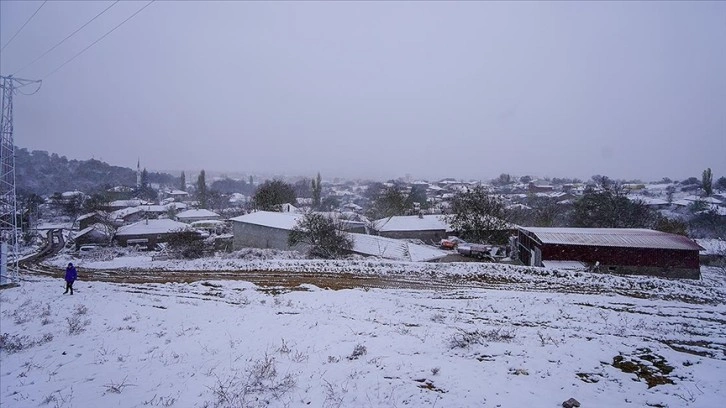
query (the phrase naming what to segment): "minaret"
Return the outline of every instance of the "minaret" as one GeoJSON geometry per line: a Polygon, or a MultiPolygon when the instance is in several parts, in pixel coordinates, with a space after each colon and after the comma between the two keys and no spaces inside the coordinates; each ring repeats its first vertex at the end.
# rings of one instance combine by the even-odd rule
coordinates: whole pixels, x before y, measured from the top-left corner
{"type": "Polygon", "coordinates": [[[141,187],[141,176],[140,161],[140,157],[137,161],[137,189],[140,189],[141,187]]]}

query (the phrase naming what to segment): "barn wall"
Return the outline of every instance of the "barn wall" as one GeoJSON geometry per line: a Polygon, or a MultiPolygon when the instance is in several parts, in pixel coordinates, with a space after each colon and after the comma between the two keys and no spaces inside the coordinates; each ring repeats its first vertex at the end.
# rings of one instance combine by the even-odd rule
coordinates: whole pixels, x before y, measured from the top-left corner
{"type": "Polygon", "coordinates": [[[546,245],[542,245],[543,259],[548,260],[573,260],[593,263],[597,261],[602,265],[613,265],[672,268],[699,268],[698,251],[648,248],[613,247],[574,245],[546,245]]]}

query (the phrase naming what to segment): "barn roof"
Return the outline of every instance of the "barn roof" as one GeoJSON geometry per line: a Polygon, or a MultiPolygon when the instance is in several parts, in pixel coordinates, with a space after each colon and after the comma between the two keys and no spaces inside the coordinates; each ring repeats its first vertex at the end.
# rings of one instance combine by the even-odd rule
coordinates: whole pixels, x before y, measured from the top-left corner
{"type": "Polygon", "coordinates": [[[691,250],[699,251],[701,247],[694,241],[684,236],[646,229],[610,228],[560,228],[522,227],[521,230],[531,232],[544,244],[569,245],[643,248],[660,249],[691,250]]]}

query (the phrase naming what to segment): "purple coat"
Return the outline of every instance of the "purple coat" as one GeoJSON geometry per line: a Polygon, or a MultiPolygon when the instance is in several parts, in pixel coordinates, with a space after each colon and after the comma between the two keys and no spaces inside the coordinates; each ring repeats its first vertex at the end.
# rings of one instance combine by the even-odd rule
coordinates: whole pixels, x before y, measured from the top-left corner
{"type": "Polygon", "coordinates": [[[74,266],[69,266],[66,268],[65,279],[68,282],[74,282],[77,278],[77,272],[74,266]]]}

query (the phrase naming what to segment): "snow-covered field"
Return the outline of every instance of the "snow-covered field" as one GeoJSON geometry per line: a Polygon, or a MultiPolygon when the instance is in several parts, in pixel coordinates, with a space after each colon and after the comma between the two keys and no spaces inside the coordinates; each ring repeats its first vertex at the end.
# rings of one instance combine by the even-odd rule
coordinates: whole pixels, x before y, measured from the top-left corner
{"type": "MultiPolygon", "coordinates": [[[[367,407],[556,407],[572,396],[586,407],[722,407],[726,397],[726,312],[723,269],[704,268],[704,280],[690,283],[653,279],[605,276],[600,280],[590,274],[527,272],[528,268],[487,268],[483,266],[377,263],[369,268],[409,275],[450,270],[478,273],[510,273],[525,279],[584,282],[641,287],[648,299],[619,295],[614,290],[593,294],[517,290],[516,284],[498,289],[456,288],[437,290],[370,289],[324,290],[308,285],[293,291],[264,289],[241,281],[201,281],[193,283],[125,284],[78,281],[75,296],[63,295],[63,280],[30,275],[19,287],[0,290],[2,344],[0,378],[0,407],[170,407],[254,407],[258,406],[367,407]],[[708,304],[672,300],[689,290],[697,293],[697,299],[714,296],[708,304]]],[[[277,260],[294,268],[320,268],[313,260],[277,260]]],[[[83,271],[105,261],[74,259],[83,271]]],[[[151,261],[118,260],[116,266],[138,263],[149,269],[151,261]]],[[[199,267],[179,261],[172,269],[199,267]]],[[[61,266],[69,260],[62,255],[51,262],[61,266]]],[[[330,269],[347,267],[332,262],[330,269]]]]}

